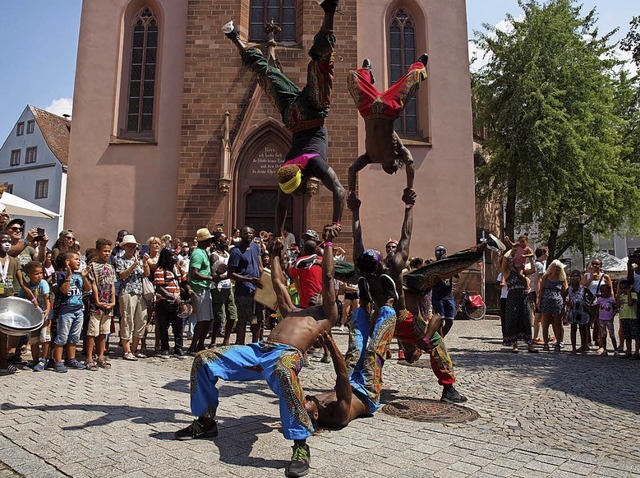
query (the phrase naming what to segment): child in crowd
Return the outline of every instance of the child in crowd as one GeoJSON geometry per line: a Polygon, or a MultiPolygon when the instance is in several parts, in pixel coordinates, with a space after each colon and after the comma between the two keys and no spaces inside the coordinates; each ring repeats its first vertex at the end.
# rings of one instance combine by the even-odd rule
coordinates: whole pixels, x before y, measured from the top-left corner
{"type": "Polygon", "coordinates": [[[40,262],[36,261],[31,261],[25,265],[25,271],[28,279],[22,286],[18,296],[32,301],[35,307],[39,307],[42,311],[44,319],[43,326],[38,330],[31,333],[30,343],[33,365],[33,370],[37,372],[43,371],[46,367],[49,353],[51,339],[50,332],[50,302],[49,298],[50,290],[49,284],[43,278],[43,268],[40,262]],[[42,345],[42,354],[40,354],[40,345],[42,345]]]}
{"type": "Polygon", "coordinates": [[[509,237],[505,235],[505,241],[511,249],[507,256],[507,260],[503,260],[502,269],[502,275],[504,279],[509,276],[509,263],[511,261],[519,277],[524,281],[525,274],[524,274],[527,261],[534,256],[533,250],[528,245],[529,240],[527,235],[522,235],[518,237],[517,243],[513,243],[509,237]]]}
{"type": "Polygon", "coordinates": [[[613,347],[614,353],[617,356],[617,343],[614,328],[613,320],[616,306],[616,302],[612,295],[611,287],[607,284],[603,284],[600,289],[601,295],[597,298],[596,305],[598,306],[600,331],[600,347],[597,351],[597,355],[607,355],[606,346],[607,333],[609,333],[613,347]]]}
{"type": "Polygon", "coordinates": [[[108,369],[112,366],[104,359],[106,338],[110,332],[112,316],[116,301],[115,287],[116,277],[114,268],[109,262],[112,249],[112,242],[107,239],[101,238],[96,241],[96,260],[88,263],[88,277],[91,283],[92,295],[89,301],[89,321],[86,334],[86,347],[87,355],[86,368],[91,371],[96,371],[100,368],[108,369]],[[97,347],[97,362],[93,361],[94,342],[97,347]]]}
{"type": "Polygon", "coordinates": [[[616,300],[619,307],[620,326],[624,333],[624,341],[626,344],[626,354],[621,358],[632,358],[631,348],[633,339],[635,342],[635,359],[640,358],[640,332],[636,315],[637,309],[637,294],[631,288],[631,283],[627,280],[621,280],[618,287],[618,292],[616,300]]]}
{"type": "Polygon", "coordinates": [[[576,347],[577,331],[580,330],[581,345],[580,352],[584,354],[588,352],[588,328],[590,320],[590,316],[589,309],[594,297],[590,290],[579,284],[582,278],[581,271],[573,270],[570,276],[569,286],[565,292],[565,296],[568,306],[567,320],[571,327],[571,337],[572,353],[576,355],[577,351],[576,347]]]}
{"type": "Polygon", "coordinates": [[[54,344],[53,353],[55,362],[55,372],[66,373],[68,367],[79,369],[86,368],[76,358],[76,345],[80,338],[83,322],[83,311],[82,292],[92,289],[87,277],[89,271],[86,267],[80,274],[80,255],[75,252],[65,252],[62,257],[63,271],[58,272],[56,284],[57,283],[59,306],[59,315],[57,321],[57,334],[54,344]],[[66,345],[67,355],[66,366],[62,359],[63,349],[66,345]]]}
{"type": "MultiPolygon", "coordinates": [[[[19,261],[15,258],[8,255],[12,245],[11,238],[7,232],[0,232],[0,298],[12,297],[23,284],[23,278],[19,261]]],[[[0,331],[0,375],[6,375],[16,373],[18,370],[15,366],[9,363],[8,347],[15,348],[17,342],[16,337],[9,337],[0,331]]]]}

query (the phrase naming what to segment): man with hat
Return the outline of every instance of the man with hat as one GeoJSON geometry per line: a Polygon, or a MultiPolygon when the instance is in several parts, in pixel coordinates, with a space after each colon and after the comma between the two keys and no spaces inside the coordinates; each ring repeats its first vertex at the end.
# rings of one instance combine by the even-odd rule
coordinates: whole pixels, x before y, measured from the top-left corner
{"type": "Polygon", "coordinates": [[[147,322],[147,303],[143,296],[143,289],[142,282],[144,277],[148,277],[151,273],[147,253],[140,259],[139,250],[140,245],[132,234],[124,235],[120,244],[124,251],[124,255],[115,260],[116,275],[120,277],[121,281],[119,296],[120,328],[120,334],[125,360],[134,361],[146,357],[137,349],[144,334],[147,322]]]}
{"type": "Polygon", "coordinates": [[[283,123],[292,133],[292,146],[278,172],[279,193],[276,208],[276,235],[282,237],[287,211],[288,195],[301,195],[306,192],[308,178],[314,177],[320,180],[333,194],[333,228],[339,229],[344,206],[345,191],[335,172],[328,164],[328,134],[325,124],[325,119],[329,113],[333,82],[334,70],[333,53],[336,40],[333,33],[334,17],[338,4],[338,0],[324,0],[320,5],[324,12],[323,22],[320,31],[315,35],[313,45],[309,52],[311,58],[307,71],[307,84],[302,90],[268,61],[258,48],[247,48],[240,38],[240,33],[231,21],[223,27],[223,31],[240,52],[244,66],[252,70],[270,101],[281,114],[283,123]]]}
{"type": "Polygon", "coordinates": [[[213,312],[210,286],[213,279],[212,274],[209,257],[207,250],[213,240],[213,236],[207,228],[202,228],[197,230],[196,236],[197,246],[190,257],[189,264],[189,284],[193,292],[192,298],[193,312],[189,320],[195,323],[195,328],[193,334],[192,342],[187,352],[192,354],[205,349],[204,343],[211,323],[213,319],[213,312]]]}
{"type": "Polygon", "coordinates": [[[43,263],[46,247],[46,240],[41,242],[41,254],[36,254],[36,250],[30,245],[38,237],[37,228],[32,228],[27,234],[26,238],[23,239],[23,234],[25,227],[25,221],[19,218],[15,218],[7,221],[4,226],[4,230],[10,235],[12,247],[9,252],[9,255],[18,259],[23,268],[29,262],[36,259],[43,263]],[[42,242],[44,242],[44,247],[42,246],[42,242]]]}
{"type": "Polygon", "coordinates": [[[263,270],[260,247],[254,242],[255,230],[247,225],[240,230],[241,240],[230,252],[227,269],[227,276],[235,282],[235,297],[238,319],[236,326],[236,344],[244,345],[245,341],[247,323],[249,323],[252,335],[252,342],[257,342],[262,324],[258,320],[255,310],[254,296],[256,288],[262,288],[260,280],[263,270]]]}

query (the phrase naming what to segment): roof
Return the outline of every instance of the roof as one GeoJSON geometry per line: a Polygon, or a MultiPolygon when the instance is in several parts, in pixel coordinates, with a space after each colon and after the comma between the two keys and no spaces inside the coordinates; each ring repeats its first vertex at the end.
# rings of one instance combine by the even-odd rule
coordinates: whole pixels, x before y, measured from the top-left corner
{"type": "Polygon", "coordinates": [[[61,163],[66,166],[68,162],[69,147],[70,139],[71,121],[67,119],[30,105],[32,111],[39,128],[49,148],[61,163]]]}

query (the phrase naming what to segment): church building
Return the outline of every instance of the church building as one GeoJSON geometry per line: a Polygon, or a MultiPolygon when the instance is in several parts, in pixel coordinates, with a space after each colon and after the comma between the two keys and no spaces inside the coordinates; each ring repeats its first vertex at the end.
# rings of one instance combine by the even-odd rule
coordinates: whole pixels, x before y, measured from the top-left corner
{"type": "MultiPolygon", "coordinates": [[[[232,19],[246,42],[261,45],[273,34],[275,62],[300,88],[305,85],[309,49],[324,15],[316,0],[111,0],[107,2],[83,1],[75,86],[65,221],[86,248],[99,236],[114,238],[118,229],[127,229],[143,242],[148,236],[168,233],[189,241],[199,227],[222,227],[228,235],[235,226],[251,225],[257,230],[273,230],[278,185],[275,173],[289,149],[291,135],[250,71],[243,67],[237,51],[220,29],[232,19]]],[[[436,244],[444,243],[451,252],[476,243],[471,97],[465,0],[342,0],[335,21],[335,75],[331,111],[325,123],[329,133],[329,163],[347,190],[347,168],[364,150],[364,123],[347,89],[347,74],[370,58],[376,78],[376,87],[382,91],[398,79],[423,52],[428,52],[427,78],[394,127],[412,153],[416,165],[414,223],[411,256],[431,257],[436,244]]],[[[388,239],[400,237],[404,205],[401,200],[406,181],[404,169],[390,177],[377,164],[360,171],[358,189],[365,246],[383,250],[388,239]]],[[[287,222],[298,239],[306,229],[322,230],[322,225],[331,222],[332,195],[323,185],[315,183],[304,196],[292,197],[287,222]]],[[[342,236],[337,243],[351,250],[351,214],[345,206],[342,236]]]]}

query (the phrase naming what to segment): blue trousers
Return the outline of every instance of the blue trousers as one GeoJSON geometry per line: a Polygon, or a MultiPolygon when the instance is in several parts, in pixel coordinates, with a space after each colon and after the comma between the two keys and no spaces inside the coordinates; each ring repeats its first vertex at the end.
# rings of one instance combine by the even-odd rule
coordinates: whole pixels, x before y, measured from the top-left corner
{"type": "Polygon", "coordinates": [[[297,348],[284,344],[263,342],[246,345],[234,345],[203,351],[197,354],[192,365],[190,389],[191,395],[191,409],[194,416],[214,418],[219,402],[219,393],[216,387],[218,379],[229,381],[244,381],[265,380],[271,389],[279,398],[280,417],[285,438],[292,440],[301,440],[311,436],[314,430],[311,420],[304,407],[305,397],[303,389],[298,377],[299,372],[303,365],[303,355],[297,348]]]}
{"type": "Polygon", "coordinates": [[[350,329],[349,347],[345,357],[351,385],[363,401],[367,403],[370,413],[375,412],[380,406],[380,394],[383,382],[382,377],[382,370],[386,358],[386,354],[394,334],[396,319],[396,314],[393,308],[386,306],[373,312],[370,316],[366,309],[359,307],[352,313],[352,323],[350,329]]]}

